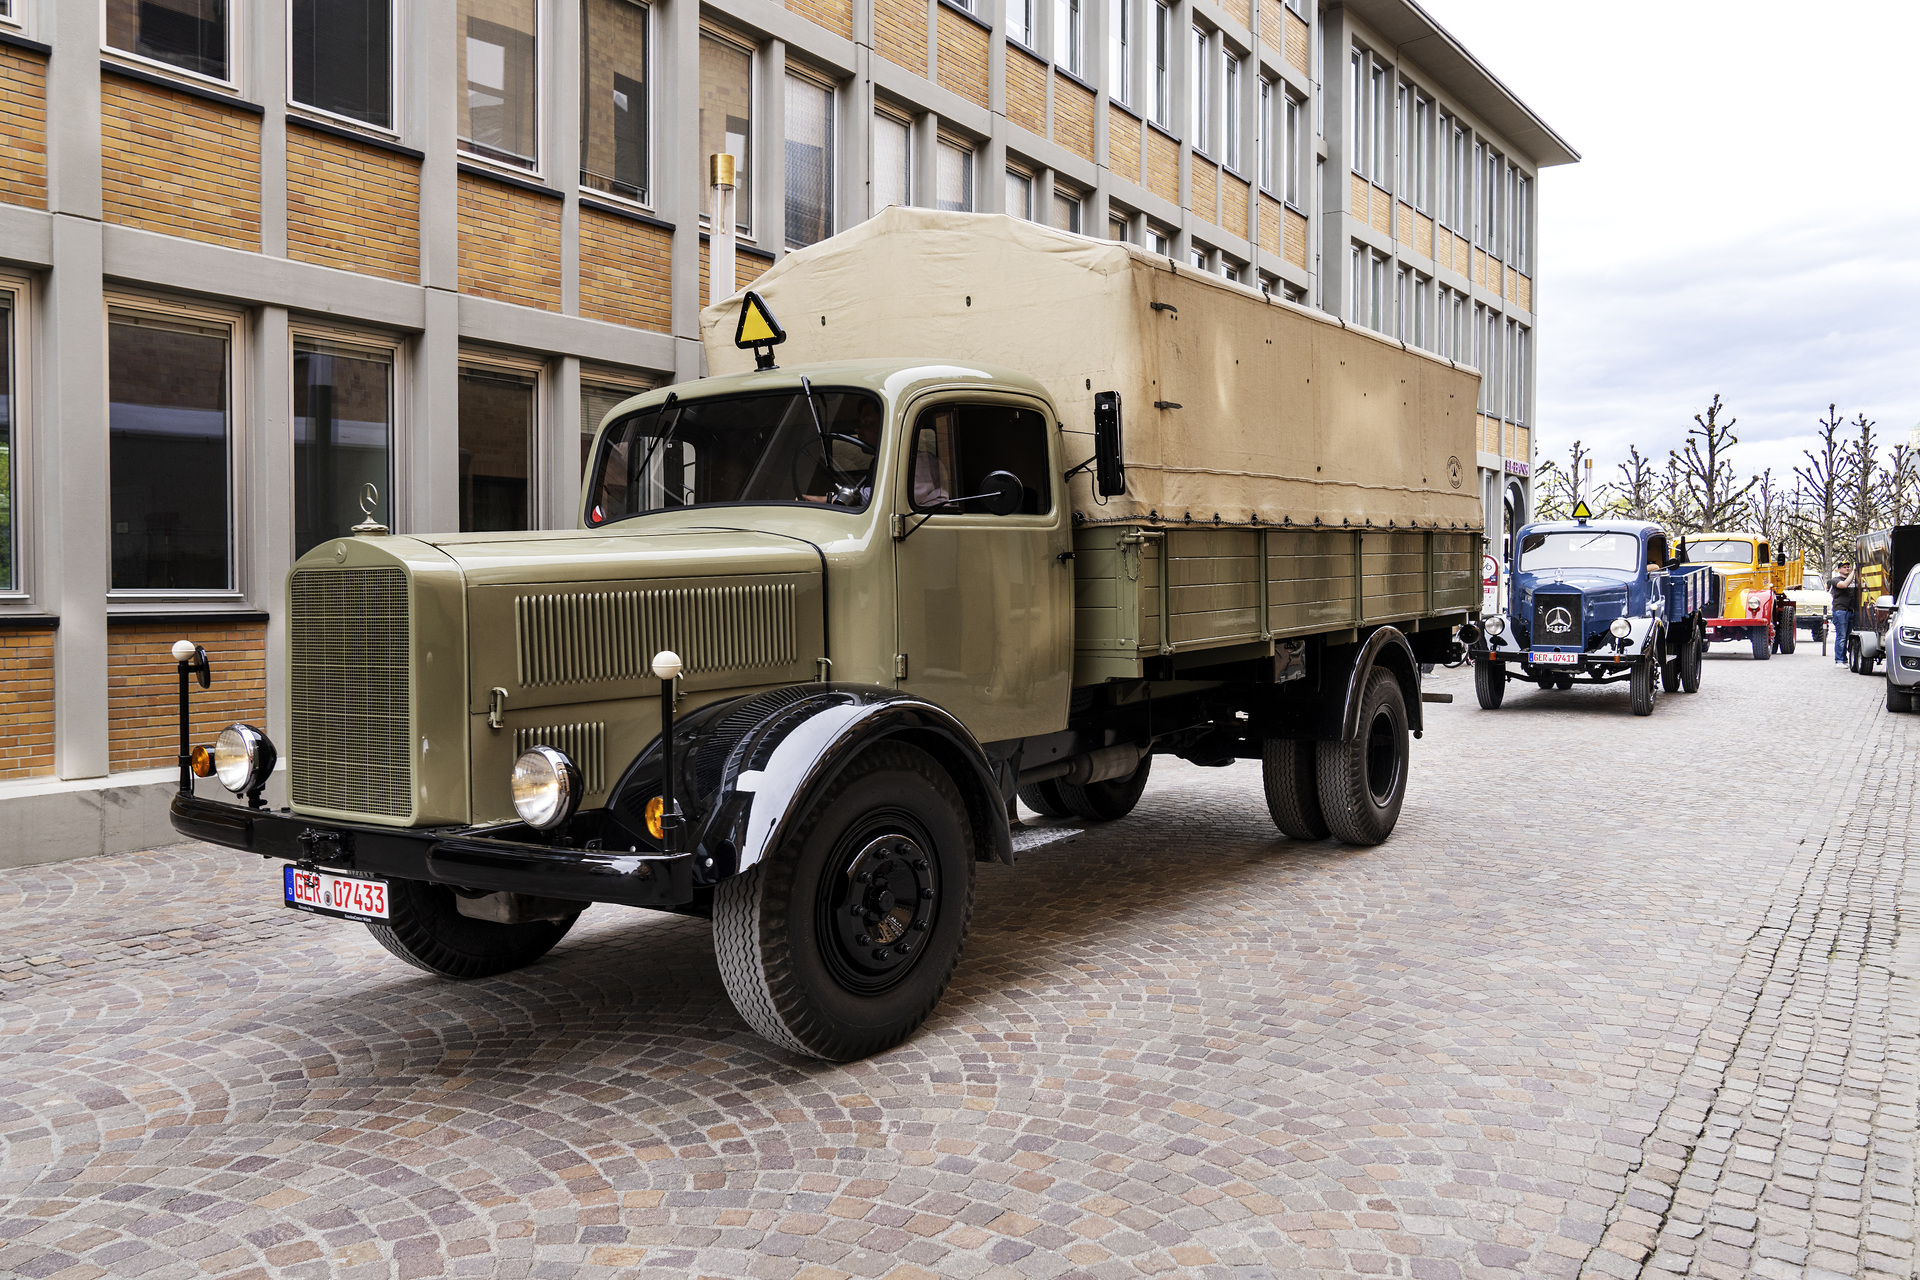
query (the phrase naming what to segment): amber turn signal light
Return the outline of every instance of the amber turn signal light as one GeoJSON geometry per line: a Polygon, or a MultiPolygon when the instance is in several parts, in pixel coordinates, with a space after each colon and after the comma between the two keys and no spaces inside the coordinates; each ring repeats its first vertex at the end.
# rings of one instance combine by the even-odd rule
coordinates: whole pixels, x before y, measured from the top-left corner
{"type": "Polygon", "coordinates": [[[197,745],[192,748],[190,755],[190,769],[196,777],[206,777],[213,776],[215,772],[215,764],[212,751],[205,745],[197,745]]]}
{"type": "Polygon", "coordinates": [[[645,810],[645,820],[649,834],[656,839],[664,839],[664,827],[663,823],[664,807],[664,797],[656,796],[648,801],[645,810]]]}

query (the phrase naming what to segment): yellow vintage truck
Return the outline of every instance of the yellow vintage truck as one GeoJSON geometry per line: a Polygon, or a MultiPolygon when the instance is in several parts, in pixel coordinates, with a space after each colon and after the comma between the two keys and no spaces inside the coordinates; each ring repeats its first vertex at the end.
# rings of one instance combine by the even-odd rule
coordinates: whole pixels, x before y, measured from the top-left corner
{"type": "Polygon", "coordinates": [[[1737,642],[1749,644],[1755,660],[1767,660],[1773,652],[1794,653],[1796,637],[1796,605],[1787,592],[1801,585],[1804,575],[1803,556],[1787,562],[1783,552],[1776,553],[1763,535],[1739,532],[1704,532],[1683,537],[1677,556],[1681,563],[1711,565],[1718,582],[1719,611],[1706,621],[1708,642],[1737,642]]]}
{"type": "MultiPolygon", "coordinates": [[[[312,549],[289,575],[289,809],[261,799],[278,750],[256,726],[232,725],[212,746],[187,744],[173,822],[182,834],[281,859],[288,906],[363,922],[399,957],[437,974],[471,978],[533,963],[596,901],[709,916],[725,985],[744,1019],[785,1051],[846,1060],[898,1043],[930,1013],[951,977],[968,928],[977,861],[1014,861],[1013,801],[1072,820],[1115,820],[1135,807],[1157,754],[1215,767],[1259,760],[1271,819],[1287,837],[1377,844],[1395,827],[1422,718],[1420,665],[1457,656],[1455,630],[1477,611],[1481,512],[1471,474],[1477,373],[1144,252],[1001,217],[895,209],[772,267],[753,294],[720,301],[703,316],[711,377],[631,398],[600,424],[574,530],[399,536],[371,527],[312,549]],[[191,775],[211,772],[245,803],[195,798],[191,775]]],[[[183,641],[181,695],[207,658],[183,641]]]]}

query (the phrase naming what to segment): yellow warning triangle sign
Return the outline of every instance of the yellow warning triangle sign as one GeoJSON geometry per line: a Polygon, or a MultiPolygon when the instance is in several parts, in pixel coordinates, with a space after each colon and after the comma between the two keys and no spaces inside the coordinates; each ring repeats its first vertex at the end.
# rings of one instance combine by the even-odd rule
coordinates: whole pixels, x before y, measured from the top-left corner
{"type": "Polygon", "coordinates": [[[1580,500],[1576,505],[1572,514],[1574,519],[1584,521],[1592,518],[1592,514],[1584,500],[1580,500]]]}
{"type": "Polygon", "coordinates": [[[735,337],[735,347],[742,349],[769,347],[785,341],[786,333],[757,292],[749,291],[744,296],[735,337]]]}

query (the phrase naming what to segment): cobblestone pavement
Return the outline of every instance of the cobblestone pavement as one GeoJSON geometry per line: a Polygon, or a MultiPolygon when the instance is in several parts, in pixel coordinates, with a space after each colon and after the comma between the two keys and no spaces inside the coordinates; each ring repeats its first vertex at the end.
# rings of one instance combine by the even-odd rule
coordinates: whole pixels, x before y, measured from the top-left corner
{"type": "Polygon", "coordinates": [[[1807,650],[1762,665],[1730,651],[1710,657],[1700,695],[1664,695],[1651,721],[1628,715],[1626,690],[1512,691],[1500,713],[1479,712],[1463,672],[1438,677],[1461,701],[1432,707],[1399,831],[1376,850],[1278,840],[1263,811],[1256,768],[1163,767],[1134,817],[1029,849],[1018,869],[982,868],[975,928],[953,990],[924,1031],[894,1053],[843,1068],[783,1058],[749,1032],[726,1004],[703,923],[602,906],[540,965],[492,981],[444,983],[400,966],[361,929],[279,908],[276,867],[197,846],[0,873],[0,1273],[24,1276],[313,1276],[1117,1277],[1912,1276],[1917,1003],[1919,885],[1907,859],[1920,718],[1882,711],[1880,687],[1807,650]]]}

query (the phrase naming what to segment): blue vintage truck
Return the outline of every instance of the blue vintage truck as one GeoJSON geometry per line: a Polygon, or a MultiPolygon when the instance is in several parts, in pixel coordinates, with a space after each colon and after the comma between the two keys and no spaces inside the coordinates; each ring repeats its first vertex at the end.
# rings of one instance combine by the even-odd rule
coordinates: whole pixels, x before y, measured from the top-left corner
{"type": "Polygon", "coordinates": [[[1582,503],[1574,520],[1532,523],[1518,530],[1509,578],[1512,585],[1510,613],[1486,615],[1468,636],[1479,704],[1488,711],[1500,707],[1509,678],[1528,679],[1543,689],[1570,689],[1577,678],[1596,685],[1630,679],[1633,714],[1650,715],[1662,684],[1667,692],[1698,690],[1705,641],[1703,620],[1712,614],[1715,575],[1709,567],[1676,564],[1670,559],[1667,535],[1658,525],[1639,521],[1590,519],[1582,503]]]}

